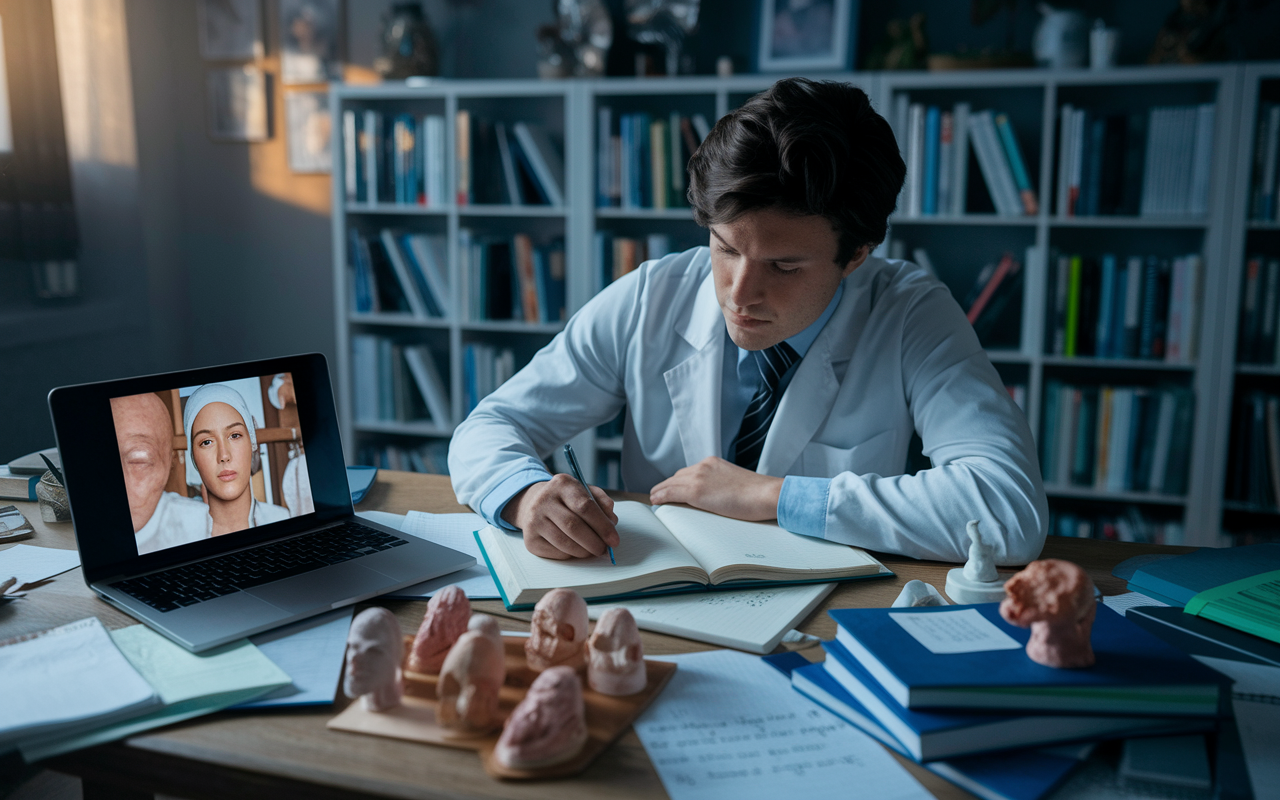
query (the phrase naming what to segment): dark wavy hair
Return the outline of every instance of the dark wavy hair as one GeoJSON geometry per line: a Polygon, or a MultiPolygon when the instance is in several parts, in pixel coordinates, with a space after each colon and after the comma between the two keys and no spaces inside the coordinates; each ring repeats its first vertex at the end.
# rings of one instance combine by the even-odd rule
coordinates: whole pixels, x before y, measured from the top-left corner
{"type": "Polygon", "coordinates": [[[703,227],[733,222],[747,212],[771,207],[799,215],[821,215],[830,221],[838,239],[836,263],[843,267],[863,246],[876,246],[887,236],[887,222],[903,184],[906,169],[892,131],[885,119],[874,111],[865,91],[841,82],[789,78],[781,80],[720,120],[690,159],[687,197],[696,222],[703,227]]]}

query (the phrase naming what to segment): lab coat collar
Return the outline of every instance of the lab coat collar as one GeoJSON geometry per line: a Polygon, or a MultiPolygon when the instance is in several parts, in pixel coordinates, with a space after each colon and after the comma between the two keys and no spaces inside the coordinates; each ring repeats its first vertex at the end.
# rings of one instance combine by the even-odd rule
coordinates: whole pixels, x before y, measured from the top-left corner
{"type": "Polygon", "coordinates": [[[719,455],[720,401],[725,323],[716,298],[712,275],[709,271],[700,286],[689,316],[677,323],[677,333],[698,351],[663,374],[669,392],[687,465],[692,465],[705,458],[719,455]]]}

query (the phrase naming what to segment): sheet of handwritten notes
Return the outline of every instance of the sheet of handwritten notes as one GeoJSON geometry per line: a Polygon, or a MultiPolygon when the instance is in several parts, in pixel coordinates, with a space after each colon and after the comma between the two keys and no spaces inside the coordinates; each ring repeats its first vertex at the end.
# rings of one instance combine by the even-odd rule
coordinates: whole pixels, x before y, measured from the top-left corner
{"type": "Polygon", "coordinates": [[[756,657],[739,652],[721,650],[657,658],[675,662],[680,666],[668,686],[634,726],[672,800],[698,800],[727,797],[775,800],[802,792],[807,797],[847,796],[854,786],[860,796],[892,800],[924,800],[932,796],[875,741],[794,691],[785,677],[756,657]]]}

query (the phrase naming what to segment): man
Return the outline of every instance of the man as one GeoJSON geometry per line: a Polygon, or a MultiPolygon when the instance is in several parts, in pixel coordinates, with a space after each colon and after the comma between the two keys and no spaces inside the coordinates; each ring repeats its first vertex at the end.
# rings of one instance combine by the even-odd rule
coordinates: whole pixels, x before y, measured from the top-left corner
{"type": "Polygon", "coordinates": [[[164,490],[173,462],[173,421],[163,401],[154,392],[111,399],[111,407],[132,521],[139,554],[145,554],[177,545],[208,538],[209,510],[203,502],[164,490]]]}
{"type": "Polygon", "coordinates": [[[1047,525],[1047,504],[1029,429],[946,287],[914,265],[869,256],[883,238],[906,172],[891,131],[860,90],[844,84],[785,79],[721,120],[689,162],[689,198],[696,221],[710,231],[710,245],[644,264],[593,298],[530,364],[480,404],[456,431],[448,454],[455,493],[497,527],[522,531],[527,549],[546,558],[588,557],[618,543],[611,502],[596,488],[602,512],[569,476],[547,474],[541,458],[578,432],[611,419],[626,405],[622,474],[627,490],[649,492],[654,503],[682,503],[743,520],[773,519],[792,532],[913,557],[963,561],[967,546],[965,522],[978,519],[1001,564],[1023,564],[1039,555],[1047,525]],[[918,432],[934,468],[903,476],[912,432],[918,432]]]}

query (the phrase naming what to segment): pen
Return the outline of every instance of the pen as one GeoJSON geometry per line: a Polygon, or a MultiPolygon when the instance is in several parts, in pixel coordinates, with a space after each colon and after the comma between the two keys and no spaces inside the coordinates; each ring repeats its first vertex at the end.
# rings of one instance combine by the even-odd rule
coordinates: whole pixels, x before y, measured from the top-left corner
{"type": "MultiPolygon", "coordinates": [[[[586,490],[589,496],[592,500],[603,513],[603,511],[586,481],[576,458],[576,455],[571,444],[565,443],[563,452],[569,464],[572,474],[586,490]]],[[[607,546],[608,555],[612,564],[616,565],[616,560],[611,546],[607,546]]]]}

